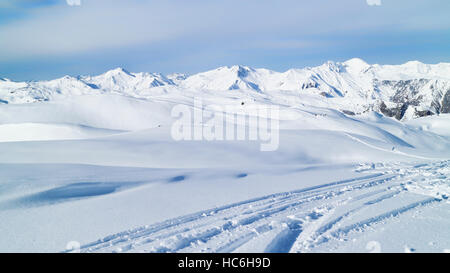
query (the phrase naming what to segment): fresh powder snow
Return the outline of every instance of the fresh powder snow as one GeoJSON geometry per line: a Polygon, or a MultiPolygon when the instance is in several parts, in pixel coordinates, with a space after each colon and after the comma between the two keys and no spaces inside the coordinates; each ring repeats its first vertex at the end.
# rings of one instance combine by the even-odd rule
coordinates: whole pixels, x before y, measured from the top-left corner
{"type": "MultiPolygon", "coordinates": [[[[328,62],[320,66],[279,72],[244,66],[223,67],[189,76],[184,74],[134,73],[118,68],[97,76],[65,77],[51,81],[20,82],[0,78],[0,252],[9,252],[256,252],[446,252],[450,247],[450,64],[425,64],[415,61],[400,65],[371,65],[360,59],[352,59],[345,62],[328,62]],[[260,142],[253,140],[174,140],[172,127],[177,118],[172,115],[174,107],[182,105],[194,113],[198,109],[195,100],[201,100],[206,112],[221,116],[220,108],[206,106],[232,106],[246,110],[254,106],[277,107],[279,114],[275,117],[264,117],[279,123],[279,146],[273,151],[260,151],[260,142]]],[[[210,126],[205,121],[193,124],[194,129],[210,126]]],[[[226,126],[237,126],[238,120],[227,121],[226,126]]]]}

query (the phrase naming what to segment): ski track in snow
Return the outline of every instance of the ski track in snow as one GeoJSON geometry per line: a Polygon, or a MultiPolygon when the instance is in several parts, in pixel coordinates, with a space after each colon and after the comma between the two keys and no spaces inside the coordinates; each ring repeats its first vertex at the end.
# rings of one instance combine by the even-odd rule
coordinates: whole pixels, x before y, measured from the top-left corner
{"type": "Polygon", "coordinates": [[[354,170],[362,175],[356,178],[294,191],[279,193],[211,209],[165,221],[161,223],[122,232],[82,246],[80,252],[257,252],[308,252],[333,240],[345,241],[350,233],[367,231],[374,225],[386,222],[424,206],[437,206],[448,201],[450,193],[450,161],[437,162],[416,165],[396,164],[363,164],[354,170]]]}

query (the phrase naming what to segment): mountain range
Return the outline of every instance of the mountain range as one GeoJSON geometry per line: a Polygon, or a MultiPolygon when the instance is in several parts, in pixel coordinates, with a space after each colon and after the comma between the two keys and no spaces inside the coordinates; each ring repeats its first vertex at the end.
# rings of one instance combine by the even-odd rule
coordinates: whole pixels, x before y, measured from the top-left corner
{"type": "MultiPolygon", "coordinates": [[[[299,102],[295,97],[309,96],[331,108],[339,110],[348,115],[357,115],[372,110],[400,120],[408,120],[414,118],[450,112],[450,63],[429,64],[413,61],[400,65],[371,65],[360,59],[355,58],[344,62],[327,62],[319,66],[299,69],[290,69],[284,72],[278,72],[270,70],[245,66],[228,66],[192,75],[178,74],[164,75],[160,73],[132,73],[120,67],[97,76],[80,76],[76,77],[66,76],[55,80],[43,81],[18,82],[0,78],[0,104],[17,104],[32,103],[62,99],[68,96],[99,94],[117,94],[129,97],[150,99],[154,97],[188,93],[200,95],[199,92],[217,92],[216,96],[231,95],[236,92],[263,97],[276,103],[295,107],[299,102]]],[[[305,99],[305,104],[311,101],[305,99]]]]}

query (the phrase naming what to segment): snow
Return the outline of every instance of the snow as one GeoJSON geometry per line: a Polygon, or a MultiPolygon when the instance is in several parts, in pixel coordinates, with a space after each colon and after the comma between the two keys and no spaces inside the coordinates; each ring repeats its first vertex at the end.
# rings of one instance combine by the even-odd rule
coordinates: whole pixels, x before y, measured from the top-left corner
{"type": "Polygon", "coordinates": [[[405,80],[421,78],[432,78],[448,80],[450,76],[450,64],[446,63],[432,64],[425,64],[418,61],[411,61],[401,65],[376,65],[372,66],[368,72],[374,75],[377,75],[379,79],[393,80],[405,80]]]}
{"type": "Polygon", "coordinates": [[[443,115],[439,116],[436,116],[426,117],[419,119],[409,121],[408,124],[419,130],[431,132],[441,135],[448,136],[450,136],[450,115],[443,115]]]}
{"type": "Polygon", "coordinates": [[[349,60],[348,60],[343,63],[346,69],[350,74],[352,74],[356,75],[361,74],[371,66],[363,60],[358,58],[354,58],[349,60]]]}
{"type": "Polygon", "coordinates": [[[381,101],[390,107],[402,107],[402,98],[411,101],[405,119],[411,119],[418,116],[417,111],[429,110],[436,115],[440,112],[444,97],[450,86],[450,63],[424,64],[417,61],[408,62],[401,65],[370,65],[361,59],[355,58],[341,63],[329,61],[320,66],[300,69],[291,69],[284,72],[278,72],[265,69],[238,65],[229,67],[223,67],[189,76],[179,73],[165,76],[159,73],[132,73],[123,68],[117,68],[96,76],[65,77],[51,81],[29,82],[0,81],[0,100],[11,104],[18,103],[28,103],[52,100],[74,96],[111,93],[137,98],[149,99],[155,96],[168,95],[172,97],[185,92],[192,93],[234,91],[253,91],[267,97],[275,96],[289,106],[297,106],[297,101],[291,100],[290,95],[315,95],[317,100],[337,110],[346,110],[358,114],[379,109],[381,101]]]}
{"type": "MultiPolygon", "coordinates": [[[[82,252],[363,252],[378,249],[391,252],[443,252],[450,249],[449,225],[450,167],[450,113],[417,118],[410,111],[402,121],[381,114],[375,109],[365,108],[374,100],[391,96],[391,89],[371,90],[373,75],[404,79],[406,74],[432,77],[434,86],[448,87],[443,80],[447,64],[427,65],[414,62],[399,66],[370,65],[357,58],[341,63],[329,62],[319,67],[289,70],[283,73],[243,66],[225,67],[187,77],[183,74],[134,73],[118,68],[98,76],[66,77],[54,81],[20,83],[0,81],[0,99],[7,102],[0,106],[0,252],[65,252],[67,244],[80,243],[82,252]],[[258,141],[175,141],[170,134],[174,119],[171,115],[173,107],[180,104],[194,110],[194,99],[201,98],[204,105],[234,105],[243,108],[259,105],[279,107],[279,148],[271,152],[262,152],[258,141]],[[323,97],[320,92],[328,92],[332,98],[323,97]],[[346,113],[342,110],[355,111],[355,115],[346,113]]],[[[420,92],[432,91],[427,82],[420,92]]],[[[437,97],[431,93],[427,103],[437,97]]],[[[195,125],[201,128],[208,125],[200,123],[195,125]]],[[[218,115],[216,108],[207,108],[218,115]]]]}
{"type": "Polygon", "coordinates": [[[93,138],[112,134],[119,133],[119,131],[108,130],[81,126],[50,124],[28,123],[22,123],[18,124],[4,124],[0,125],[0,142],[23,141],[37,141],[52,140],[75,139],[93,138]]]}

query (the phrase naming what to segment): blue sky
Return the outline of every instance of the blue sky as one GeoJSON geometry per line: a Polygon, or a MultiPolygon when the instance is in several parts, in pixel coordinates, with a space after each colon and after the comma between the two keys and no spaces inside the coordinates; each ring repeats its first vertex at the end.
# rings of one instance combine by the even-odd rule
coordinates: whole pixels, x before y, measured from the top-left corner
{"type": "MultiPolygon", "coordinates": [[[[64,0],[1,0],[0,5],[0,76],[16,80],[35,80],[50,79],[68,75],[98,74],[116,67],[124,67],[131,71],[142,71],[167,73],[178,72],[194,73],[226,65],[241,64],[281,71],[294,67],[301,67],[318,65],[328,60],[343,61],[357,56],[370,63],[395,64],[413,60],[429,63],[450,62],[450,0],[381,0],[381,5],[368,5],[367,0],[321,0],[313,1],[289,0],[81,0],[81,6],[71,6],[64,0]]],[[[380,0],[368,0],[376,3],[380,0]]]]}

